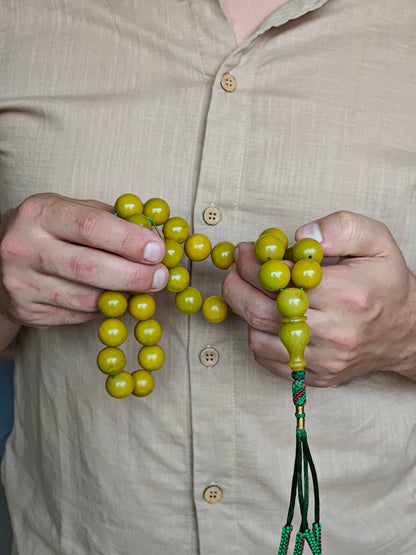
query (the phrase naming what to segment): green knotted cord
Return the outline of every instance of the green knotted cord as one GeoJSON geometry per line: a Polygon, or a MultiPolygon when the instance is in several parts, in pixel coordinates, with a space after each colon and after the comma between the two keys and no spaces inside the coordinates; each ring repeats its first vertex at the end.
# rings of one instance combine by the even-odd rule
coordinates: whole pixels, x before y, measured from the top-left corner
{"type": "MultiPolygon", "coordinates": [[[[293,528],[292,524],[297,496],[301,515],[301,524],[296,537],[293,555],[302,555],[306,541],[314,555],[322,555],[321,528],[319,521],[320,513],[320,507],[319,490],[316,470],[309,447],[306,430],[299,426],[296,430],[296,445],[294,469],[292,479],[291,492],[286,525],[282,529],[281,539],[279,547],[278,555],[287,555],[290,542],[290,535],[293,528]],[[314,513],[315,521],[310,529],[308,525],[309,493],[309,472],[311,473],[314,495],[314,502],[315,508],[314,513]]],[[[306,388],[304,382],[304,372],[293,372],[293,400],[297,410],[295,414],[297,419],[304,419],[303,406],[306,401],[306,388]]]]}

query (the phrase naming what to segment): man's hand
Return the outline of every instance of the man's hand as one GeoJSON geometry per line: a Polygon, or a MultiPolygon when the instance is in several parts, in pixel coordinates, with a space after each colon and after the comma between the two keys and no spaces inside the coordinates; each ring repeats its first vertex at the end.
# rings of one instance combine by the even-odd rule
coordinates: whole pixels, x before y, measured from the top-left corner
{"type": "Polygon", "coordinates": [[[111,206],[95,201],[74,200],[54,194],[39,194],[28,198],[2,222],[1,250],[0,312],[11,321],[25,326],[46,327],[53,325],[81,323],[94,319],[97,315],[97,301],[102,289],[129,291],[153,292],[162,289],[167,282],[168,270],[160,263],[165,253],[164,243],[155,232],[138,225],[127,222],[113,215],[111,206]]]}
{"type": "MultiPolygon", "coordinates": [[[[314,386],[325,387],[339,384],[376,371],[394,371],[416,380],[416,278],[409,270],[399,249],[388,229],[380,222],[349,212],[337,212],[300,228],[296,231],[296,240],[306,237],[312,237],[320,241],[326,257],[339,257],[337,264],[323,267],[323,279],[318,287],[308,291],[310,307],[306,314],[311,331],[311,339],[305,351],[307,383],[314,386]]],[[[287,365],[288,355],[278,336],[280,317],[276,307],[275,296],[261,288],[257,277],[260,264],[254,256],[252,245],[243,242],[239,247],[238,259],[224,279],[223,295],[234,311],[247,321],[249,328],[249,344],[258,363],[280,376],[290,378],[290,370],[287,365]]]]}

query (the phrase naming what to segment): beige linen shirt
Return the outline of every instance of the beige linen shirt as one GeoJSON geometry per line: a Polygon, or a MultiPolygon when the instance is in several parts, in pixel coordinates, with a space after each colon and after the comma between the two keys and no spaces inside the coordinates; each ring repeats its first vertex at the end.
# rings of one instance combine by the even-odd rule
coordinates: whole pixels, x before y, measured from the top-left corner
{"type": "MultiPolygon", "coordinates": [[[[267,226],[280,226],[291,238],[299,225],[339,209],[349,209],[384,221],[394,234],[412,271],[416,271],[416,6],[413,0],[290,0],[274,12],[247,41],[237,47],[225,13],[217,0],[0,0],[0,209],[11,208],[33,193],[51,191],[77,198],[96,198],[111,204],[122,192],[135,192],[144,200],[157,195],[169,201],[172,215],[182,216],[214,242],[252,240],[267,226]],[[208,208],[218,209],[223,217],[216,225],[207,225],[202,214],[208,208]],[[224,72],[235,77],[236,89],[229,93],[220,86],[224,72]]],[[[97,323],[39,330],[24,328],[19,337],[15,376],[16,392],[15,421],[2,468],[15,535],[15,553],[22,555],[234,555],[274,555],[286,518],[294,453],[294,422],[291,385],[256,364],[247,345],[247,325],[234,315],[220,325],[208,324],[200,314],[188,317],[175,310],[173,296],[165,291],[156,296],[167,362],[155,375],[156,389],[148,398],[110,399],[104,388],[105,377],[95,367],[98,350],[97,323]],[[202,493],[212,484],[222,489],[222,501],[208,504],[202,493]],[[211,367],[200,353],[210,346],[220,357],[211,367]]],[[[340,387],[308,390],[307,421],[309,440],[320,479],[324,552],[331,555],[409,555],[416,552],[416,384],[396,375],[381,372],[340,387]]],[[[205,295],[219,293],[223,273],[206,260],[192,266],[192,281],[205,295]]],[[[125,318],[131,332],[125,346],[130,371],[137,367],[132,320],[125,318]]]]}

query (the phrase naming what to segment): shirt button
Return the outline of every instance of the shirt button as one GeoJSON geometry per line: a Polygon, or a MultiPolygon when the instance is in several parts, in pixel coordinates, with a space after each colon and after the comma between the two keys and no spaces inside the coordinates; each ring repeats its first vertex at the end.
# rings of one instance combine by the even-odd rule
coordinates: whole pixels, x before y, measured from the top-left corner
{"type": "Polygon", "coordinates": [[[204,222],[208,225],[216,225],[221,221],[222,217],[221,211],[217,208],[212,206],[204,210],[203,217],[204,222]]]}
{"type": "Polygon", "coordinates": [[[234,76],[228,73],[224,73],[221,79],[221,87],[227,92],[231,92],[235,91],[237,86],[237,82],[234,76]]]}
{"type": "Polygon", "coordinates": [[[217,486],[208,486],[204,491],[203,495],[204,499],[207,503],[214,504],[220,501],[221,501],[223,494],[221,489],[217,486]]]}
{"type": "Polygon", "coordinates": [[[203,365],[207,367],[211,367],[215,366],[218,362],[219,358],[219,354],[217,350],[211,347],[206,347],[208,348],[203,349],[200,354],[200,360],[203,365]]]}

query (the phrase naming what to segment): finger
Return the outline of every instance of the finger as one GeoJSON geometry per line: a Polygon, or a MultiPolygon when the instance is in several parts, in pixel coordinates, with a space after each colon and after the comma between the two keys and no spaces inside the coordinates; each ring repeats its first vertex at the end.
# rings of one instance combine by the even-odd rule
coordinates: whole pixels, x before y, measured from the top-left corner
{"type": "Polygon", "coordinates": [[[51,275],[55,275],[70,281],[84,284],[101,289],[112,289],[126,291],[143,291],[153,292],[162,289],[166,284],[169,276],[167,268],[162,264],[149,265],[136,263],[122,257],[96,249],[65,243],[52,239],[44,242],[41,254],[41,272],[51,275]]]}
{"type": "Polygon", "coordinates": [[[35,271],[24,271],[18,267],[13,271],[13,279],[7,280],[5,289],[9,297],[9,302],[6,308],[7,312],[16,320],[25,324],[36,321],[37,314],[40,305],[42,308],[41,313],[45,312],[44,305],[69,311],[90,313],[94,315],[98,312],[97,304],[101,290],[69,282],[56,277],[46,276],[35,271]]]}
{"type": "Polygon", "coordinates": [[[383,223],[355,213],[346,211],[339,211],[307,224],[297,230],[295,236],[296,240],[306,237],[314,238],[321,243],[325,257],[341,257],[345,256],[360,257],[372,257],[385,256],[397,251],[397,246],[387,227],[383,223]]]}
{"type": "Polygon", "coordinates": [[[86,323],[95,320],[102,315],[98,312],[91,312],[75,311],[39,303],[35,303],[32,308],[34,309],[27,312],[22,320],[22,325],[43,329],[58,325],[69,325],[86,323]]]}
{"type": "Polygon", "coordinates": [[[254,286],[242,279],[238,273],[235,265],[233,265],[224,278],[222,286],[222,293],[224,298],[231,308],[252,327],[260,330],[272,332],[278,330],[280,318],[276,306],[276,302],[254,286]]]}
{"type": "Polygon", "coordinates": [[[245,281],[255,286],[260,287],[258,275],[261,264],[254,255],[253,244],[246,242],[240,242],[235,249],[235,259],[237,272],[245,281]]]}
{"type": "Polygon", "coordinates": [[[108,205],[103,205],[97,202],[75,200],[53,195],[39,195],[28,199],[19,208],[20,212],[25,211],[31,216],[37,219],[41,228],[47,233],[66,241],[112,252],[136,262],[156,263],[162,260],[165,253],[164,243],[156,232],[126,221],[110,213],[108,205]]]}

